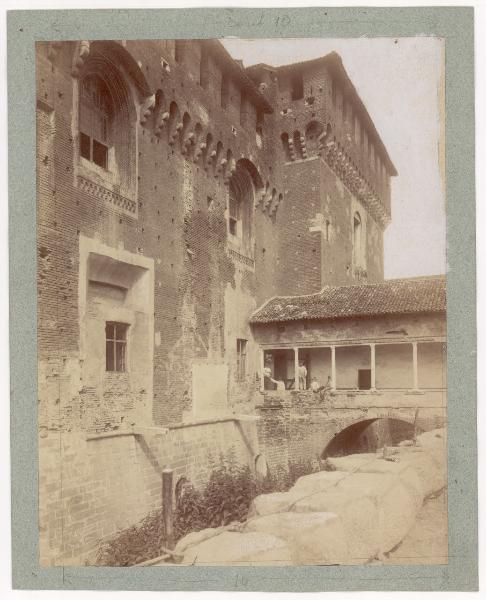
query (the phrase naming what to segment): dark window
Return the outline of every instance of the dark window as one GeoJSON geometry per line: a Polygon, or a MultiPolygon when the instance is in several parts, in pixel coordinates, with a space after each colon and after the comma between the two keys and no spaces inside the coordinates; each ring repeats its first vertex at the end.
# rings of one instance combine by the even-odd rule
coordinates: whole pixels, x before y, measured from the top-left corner
{"type": "Polygon", "coordinates": [[[236,377],[237,381],[244,381],[246,376],[246,357],[247,339],[237,339],[237,368],[236,377]]]}
{"type": "Polygon", "coordinates": [[[302,74],[297,74],[291,77],[291,100],[297,100],[302,99],[304,95],[304,91],[303,80],[302,74]]]}
{"type": "Polygon", "coordinates": [[[92,159],[94,163],[103,168],[107,170],[108,158],[108,150],[107,146],[93,139],[93,155],[92,159]]]}
{"type": "Polygon", "coordinates": [[[111,322],[107,322],[105,327],[106,339],[106,371],[118,372],[122,372],[126,371],[126,355],[127,337],[128,325],[123,323],[111,322]]]}
{"type": "Polygon", "coordinates": [[[91,158],[91,151],[90,144],[91,146],[91,141],[89,136],[83,133],[80,133],[80,153],[82,157],[88,160],[92,159],[91,158]]]}
{"type": "Polygon", "coordinates": [[[371,389],[371,370],[369,369],[359,369],[358,372],[358,389],[363,390],[367,390],[371,389]]]}

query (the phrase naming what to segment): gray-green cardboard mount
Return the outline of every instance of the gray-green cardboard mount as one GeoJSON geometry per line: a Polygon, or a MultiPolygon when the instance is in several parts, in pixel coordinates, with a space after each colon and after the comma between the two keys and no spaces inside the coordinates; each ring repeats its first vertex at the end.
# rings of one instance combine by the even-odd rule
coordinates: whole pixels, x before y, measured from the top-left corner
{"type": "Polygon", "coordinates": [[[8,43],[10,268],[11,427],[13,587],[27,589],[197,590],[286,591],[380,590],[477,590],[477,508],[475,255],[474,106],[473,9],[456,7],[428,8],[341,8],[212,9],[21,11],[8,12],[8,43]],[[446,63],[446,133],[448,370],[449,564],[442,566],[210,567],[157,567],[123,568],[63,567],[41,568],[38,563],[37,439],[36,278],[35,90],[34,44],[37,40],[207,38],[234,36],[250,38],[302,37],[405,37],[418,35],[439,36],[445,39],[446,63]]]}

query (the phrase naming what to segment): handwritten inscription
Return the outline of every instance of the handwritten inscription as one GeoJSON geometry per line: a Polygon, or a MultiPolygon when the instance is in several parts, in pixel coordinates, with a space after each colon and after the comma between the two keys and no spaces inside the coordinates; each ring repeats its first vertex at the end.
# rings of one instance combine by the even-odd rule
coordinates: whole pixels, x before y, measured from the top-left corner
{"type": "Polygon", "coordinates": [[[291,23],[291,18],[288,14],[272,15],[263,12],[259,13],[246,15],[244,14],[227,12],[225,15],[225,20],[224,25],[231,27],[252,27],[273,26],[276,30],[288,28],[291,23]]]}

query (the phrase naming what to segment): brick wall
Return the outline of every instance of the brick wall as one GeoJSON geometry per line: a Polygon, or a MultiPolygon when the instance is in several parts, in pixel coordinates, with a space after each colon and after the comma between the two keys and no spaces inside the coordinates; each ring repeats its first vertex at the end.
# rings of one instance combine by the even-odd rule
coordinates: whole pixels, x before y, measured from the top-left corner
{"type": "MultiPolygon", "coordinates": [[[[150,116],[144,126],[133,125],[133,133],[137,138],[137,178],[138,194],[136,215],[121,213],[103,199],[88,196],[74,184],[75,152],[77,141],[73,126],[73,84],[71,65],[76,48],[74,43],[63,43],[54,62],[48,61],[48,44],[39,44],[37,70],[39,104],[38,120],[39,310],[39,358],[41,362],[77,360],[80,329],[78,302],[79,238],[85,236],[115,248],[120,248],[154,259],[154,330],[153,419],[155,423],[179,422],[191,401],[191,365],[194,360],[225,361],[234,369],[233,349],[236,345],[236,330],[231,340],[225,318],[230,311],[238,321],[236,329],[247,329],[247,318],[258,303],[276,291],[277,236],[275,219],[260,205],[254,211],[254,229],[265,237],[264,251],[258,243],[253,266],[238,276],[241,265],[238,259],[227,254],[227,203],[230,160],[225,167],[210,162],[209,151],[222,141],[219,161],[228,156],[251,158],[263,182],[272,189],[278,186],[273,166],[272,145],[265,142],[265,152],[257,147],[254,125],[247,130],[240,126],[240,94],[235,80],[231,80],[232,110],[222,112],[214,92],[220,85],[222,64],[212,58],[209,62],[207,88],[200,87],[198,62],[200,53],[197,41],[185,44],[180,63],[173,61],[173,42],[128,42],[125,48],[131,55],[151,88],[163,91],[161,110],[167,110],[171,100],[178,103],[180,119],[185,111],[191,118],[185,134],[196,131],[199,144],[211,133],[213,144],[195,161],[196,148],[177,138],[171,145],[167,126],[159,137],[155,135],[156,115],[150,116]],[[246,311],[236,312],[224,304],[228,286],[246,299],[246,311]],[[161,57],[170,62],[170,74],[161,68],[161,57]]],[[[57,398],[60,412],[72,412],[73,397],[57,398]]],[[[239,386],[238,395],[245,398],[254,384],[252,373],[244,390],[239,386]]],[[[48,412],[50,399],[41,394],[42,414],[48,412]]],[[[248,119],[252,122],[256,109],[246,100],[248,119]]],[[[89,394],[86,389],[74,402],[82,405],[89,394]]],[[[268,118],[263,119],[263,140],[267,135],[268,118]]],[[[69,376],[61,367],[59,376],[69,376]]],[[[255,189],[258,200],[262,190],[255,189]]],[[[71,376],[76,377],[82,365],[71,376]]],[[[79,387],[77,380],[71,387],[79,387]]]]}
{"type": "Polygon", "coordinates": [[[51,432],[39,438],[40,465],[39,498],[40,561],[43,566],[76,564],[83,565],[86,558],[93,562],[98,543],[113,536],[118,531],[138,522],[151,511],[161,508],[161,473],[166,466],[174,469],[174,486],[182,476],[199,488],[208,480],[211,469],[211,460],[217,463],[221,452],[225,454],[232,448],[239,463],[252,467],[259,448],[253,423],[226,422],[171,429],[167,434],[123,435],[88,439],[81,433],[51,432]]]}

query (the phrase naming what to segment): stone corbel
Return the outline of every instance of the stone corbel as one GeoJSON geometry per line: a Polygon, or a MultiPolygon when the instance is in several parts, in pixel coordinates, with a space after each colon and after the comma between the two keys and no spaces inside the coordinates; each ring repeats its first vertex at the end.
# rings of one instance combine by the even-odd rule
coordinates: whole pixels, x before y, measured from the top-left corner
{"type": "Polygon", "coordinates": [[[155,136],[160,137],[162,133],[162,131],[166,124],[169,120],[170,114],[169,116],[169,112],[161,112],[160,116],[158,117],[156,126],[155,131],[155,136]]]}
{"type": "Polygon", "coordinates": [[[85,62],[89,56],[90,48],[90,41],[84,40],[77,43],[74,54],[72,68],[71,72],[73,77],[77,78],[79,77],[85,62]]]}
{"type": "Polygon", "coordinates": [[[182,130],[183,128],[183,123],[179,121],[175,127],[169,138],[169,145],[173,145],[174,144],[176,139],[182,130]]]}
{"type": "Polygon", "coordinates": [[[182,153],[185,154],[189,153],[190,149],[190,148],[195,142],[195,133],[191,132],[186,138],[183,142],[182,153]]]}
{"type": "Polygon", "coordinates": [[[194,162],[197,162],[202,154],[202,153],[206,148],[207,146],[205,142],[201,142],[197,147],[197,148],[194,154],[194,162]]]}
{"type": "Polygon", "coordinates": [[[140,123],[143,127],[152,113],[155,107],[155,95],[153,94],[147,97],[143,102],[140,108],[140,123]]]}

